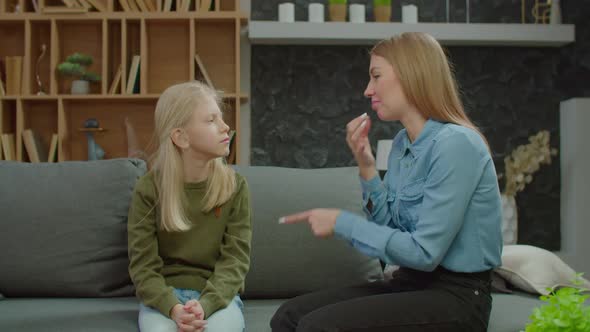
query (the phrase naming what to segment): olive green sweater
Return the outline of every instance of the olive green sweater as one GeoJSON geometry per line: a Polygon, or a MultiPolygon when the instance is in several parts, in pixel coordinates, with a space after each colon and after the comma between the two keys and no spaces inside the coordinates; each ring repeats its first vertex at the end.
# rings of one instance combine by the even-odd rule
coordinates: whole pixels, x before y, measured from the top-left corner
{"type": "Polygon", "coordinates": [[[186,208],[187,215],[192,222],[191,230],[183,232],[166,232],[159,226],[160,214],[157,191],[151,171],[137,181],[128,217],[129,270],[131,278],[136,288],[136,294],[143,304],[155,308],[168,318],[173,306],[180,303],[173,292],[173,288],[189,289],[201,291],[200,302],[203,306],[206,318],[218,310],[226,307],[235,296],[243,290],[245,277],[249,268],[251,236],[251,216],[248,187],[244,178],[237,173],[237,190],[231,199],[221,207],[221,211],[201,212],[202,202],[206,188],[206,182],[185,184],[185,192],[189,203],[186,208]]]}

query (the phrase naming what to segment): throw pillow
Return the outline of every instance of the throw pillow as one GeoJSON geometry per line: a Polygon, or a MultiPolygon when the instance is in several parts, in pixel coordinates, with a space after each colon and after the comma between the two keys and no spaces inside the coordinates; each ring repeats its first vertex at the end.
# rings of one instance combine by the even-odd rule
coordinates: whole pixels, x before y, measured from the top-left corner
{"type": "MultiPolygon", "coordinates": [[[[567,286],[578,287],[571,282],[576,278],[576,272],[556,255],[553,253],[544,249],[527,245],[508,245],[504,247],[502,258],[502,265],[494,270],[515,287],[530,293],[546,295],[550,293],[548,289],[553,289],[567,286]]],[[[583,278],[581,287],[590,288],[590,282],[583,278]]]]}

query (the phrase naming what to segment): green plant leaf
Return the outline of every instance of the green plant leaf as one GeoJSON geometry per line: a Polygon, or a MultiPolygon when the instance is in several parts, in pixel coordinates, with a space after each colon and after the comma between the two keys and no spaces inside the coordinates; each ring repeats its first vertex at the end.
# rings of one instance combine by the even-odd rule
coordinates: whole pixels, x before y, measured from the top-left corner
{"type": "Polygon", "coordinates": [[[391,0],[373,0],[373,5],[376,6],[391,6],[392,2],[391,0]]]}
{"type": "Polygon", "coordinates": [[[85,54],[79,53],[74,53],[66,58],[66,62],[75,63],[85,66],[90,66],[93,62],[93,58],[90,56],[85,54]]]}
{"type": "Polygon", "coordinates": [[[97,82],[101,80],[101,78],[98,74],[90,72],[88,72],[83,75],[82,75],[81,79],[91,82],[97,82]]]}
{"type": "Polygon", "coordinates": [[[64,62],[60,64],[59,64],[57,68],[58,72],[63,75],[66,76],[79,77],[83,75],[84,75],[85,71],[84,67],[76,63],[64,62]]]}

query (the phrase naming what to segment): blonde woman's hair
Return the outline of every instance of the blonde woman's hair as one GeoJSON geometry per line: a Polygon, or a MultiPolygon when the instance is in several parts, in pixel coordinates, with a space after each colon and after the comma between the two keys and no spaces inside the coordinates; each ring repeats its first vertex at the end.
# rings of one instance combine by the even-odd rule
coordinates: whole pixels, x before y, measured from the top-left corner
{"type": "Polygon", "coordinates": [[[382,41],[376,44],[369,54],[383,57],[393,66],[401,85],[407,101],[421,112],[424,117],[440,121],[452,123],[473,129],[487,142],[483,134],[472,122],[466,114],[462,103],[459,97],[458,88],[451,66],[444,51],[436,39],[427,33],[413,32],[407,32],[382,41]]]}
{"type": "MultiPolygon", "coordinates": [[[[171,86],[164,91],[157,102],[155,113],[155,125],[154,142],[157,148],[152,158],[152,170],[159,197],[160,219],[160,227],[167,231],[185,231],[191,228],[191,222],[187,216],[185,208],[189,203],[184,191],[184,172],[181,151],[173,142],[171,136],[174,129],[185,127],[191,118],[194,110],[212,101],[220,104],[220,99],[216,91],[206,85],[199,82],[188,82],[171,86]]],[[[209,169],[203,205],[203,212],[207,213],[227,202],[231,197],[236,189],[235,171],[226,164],[224,158],[217,158],[210,161],[208,165],[209,169]]]]}

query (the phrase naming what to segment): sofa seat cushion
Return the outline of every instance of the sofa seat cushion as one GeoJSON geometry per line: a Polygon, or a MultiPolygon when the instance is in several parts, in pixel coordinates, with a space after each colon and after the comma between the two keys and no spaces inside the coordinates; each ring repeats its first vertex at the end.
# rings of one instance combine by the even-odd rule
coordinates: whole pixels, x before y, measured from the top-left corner
{"type": "MultiPolygon", "coordinates": [[[[138,301],[133,297],[101,298],[90,299],[86,298],[72,299],[56,298],[52,299],[44,298],[13,298],[0,300],[0,331],[19,331],[23,332],[34,331],[54,332],[95,331],[137,331],[138,301]]],[[[493,294],[493,307],[488,332],[514,332],[523,330],[534,307],[544,304],[536,297],[528,294],[515,292],[514,294],[493,294]]],[[[269,300],[244,300],[244,315],[248,332],[270,332],[270,320],[285,299],[271,299],[269,300]]]]}
{"type": "Polygon", "coordinates": [[[124,331],[137,331],[138,303],[135,297],[122,297],[118,298],[13,298],[0,300],[0,331],[15,331],[26,332],[31,331],[58,332],[83,331],[87,332],[124,331]]]}
{"type": "Polygon", "coordinates": [[[514,332],[523,331],[534,308],[542,305],[546,302],[541,301],[537,296],[522,292],[515,292],[512,294],[505,294],[495,293],[492,295],[493,301],[493,305],[488,332],[514,332]]]}

